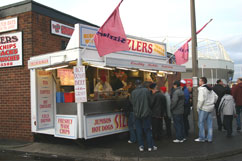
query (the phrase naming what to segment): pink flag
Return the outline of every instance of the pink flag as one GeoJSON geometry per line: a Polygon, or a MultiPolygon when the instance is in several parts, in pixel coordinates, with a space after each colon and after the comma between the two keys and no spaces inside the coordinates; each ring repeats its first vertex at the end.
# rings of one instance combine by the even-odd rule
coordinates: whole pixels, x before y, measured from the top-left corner
{"type": "MultiPolygon", "coordinates": [[[[180,65],[186,63],[188,61],[189,51],[189,47],[188,43],[193,39],[191,37],[186,43],[175,52],[176,64],[180,65]]],[[[210,21],[205,24],[201,29],[196,32],[196,34],[199,34],[212,20],[211,18],[210,21]]]]}
{"type": "Polygon", "coordinates": [[[105,55],[113,52],[129,50],[129,47],[127,42],[127,38],[124,31],[122,23],[120,18],[119,11],[119,7],[123,0],[118,4],[118,5],[110,16],[106,21],[100,28],[96,34],[95,35],[94,39],[97,50],[100,56],[104,56],[105,55]]]}
{"type": "Polygon", "coordinates": [[[175,53],[176,64],[180,65],[186,63],[188,61],[189,49],[188,40],[183,46],[178,49],[175,53]]]}
{"type": "MultiPolygon", "coordinates": [[[[199,34],[210,22],[214,19],[210,19],[210,21],[205,24],[201,29],[196,32],[196,34],[199,34]]],[[[191,38],[187,41],[189,42],[193,39],[191,38]]]]}

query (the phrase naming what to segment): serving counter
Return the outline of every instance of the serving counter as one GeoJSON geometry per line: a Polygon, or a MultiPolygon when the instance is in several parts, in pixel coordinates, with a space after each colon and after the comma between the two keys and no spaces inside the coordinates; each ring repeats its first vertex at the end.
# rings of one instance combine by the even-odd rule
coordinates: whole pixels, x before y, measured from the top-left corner
{"type": "MultiPolygon", "coordinates": [[[[83,103],[84,109],[84,115],[90,115],[103,114],[107,113],[120,112],[121,110],[126,104],[127,99],[123,99],[125,98],[121,99],[110,100],[92,101],[83,103]]],[[[56,104],[57,108],[57,114],[60,115],[77,115],[77,103],[58,103],[56,104]]]]}

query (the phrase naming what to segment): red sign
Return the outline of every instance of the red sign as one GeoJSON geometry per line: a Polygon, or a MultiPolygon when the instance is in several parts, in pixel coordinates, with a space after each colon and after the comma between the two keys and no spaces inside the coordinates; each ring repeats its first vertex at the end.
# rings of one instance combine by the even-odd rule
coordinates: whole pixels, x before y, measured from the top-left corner
{"type": "Polygon", "coordinates": [[[184,79],[186,82],[186,86],[189,87],[193,87],[193,83],[192,79],[184,79]]]}
{"type": "Polygon", "coordinates": [[[70,26],[57,22],[53,21],[51,21],[51,33],[54,34],[65,37],[69,38],[71,37],[74,30],[74,28],[70,26]]]}

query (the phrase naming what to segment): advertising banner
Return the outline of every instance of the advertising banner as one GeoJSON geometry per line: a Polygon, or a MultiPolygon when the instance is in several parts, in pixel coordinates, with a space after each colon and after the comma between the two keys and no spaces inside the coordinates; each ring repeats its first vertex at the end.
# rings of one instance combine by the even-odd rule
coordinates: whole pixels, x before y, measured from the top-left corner
{"type": "Polygon", "coordinates": [[[0,33],[3,32],[15,30],[17,30],[18,26],[18,19],[19,18],[16,17],[12,18],[0,20],[0,33]]]}
{"type": "Polygon", "coordinates": [[[99,115],[85,116],[85,137],[86,139],[98,137],[112,134],[117,133],[128,131],[128,122],[127,118],[123,113],[119,112],[117,113],[113,113],[109,114],[99,115]]]}
{"type": "Polygon", "coordinates": [[[83,102],[87,102],[87,96],[86,85],[86,81],[85,66],[76,66],[78,67],[74,67],[74,72],[75,88],[75,102],[78,103],[83,102]]]}
{"type": "Polygon", "coordinates": [[[69,38],[71,38],[72,34],[74,30],[74,27],[63,24],[52,20],[51,23],[51,33],[57,35],[69,38]]]}
{"type": "Polygon", "coordinates": [[[15,32],[17,33],[6,34],[0,35],[0,68],[6,67],[21,66],[23,65],[22,54],[23,56],[22,49],[22,32],[15,32]]]}
{"type": "MultiPolygon", "coordinates": [[[[166,58],[167,53],[166,52],[166,45],[163,43],[162,43],[155,41],[142,39],[129,36],[127,36],[127,41],[129,46],[129,50],[127,51],[121,51],[118,53],[125,53],[131,55],[136,54],[141,56],[145,56],[159,58],[163,59],[166,58]]],[[[88,43],[88,48],[95,49],[96,49],[96,47],[93,38],[95,34],[98,30],[98,28],[93,27],[85,25],[80,25],[80,46],[82,47],[86,47],[88,43]]]]}
{"type": "Polygon", "coordinates": [[[37,103],[38,107],[37,108],[37,130],[52,128],[54,127],[54,105],[53,92],[52,77],[52,73],[49,71],[38,70],[37,73],[37,99],[38,97],[37,103]]]}
{"type": "Polygon", "coordinates": [[[73,115],[56,115],[55,134],[56,138],[57,137],[72,139],[77,139],[77,116],[73,115]]]}

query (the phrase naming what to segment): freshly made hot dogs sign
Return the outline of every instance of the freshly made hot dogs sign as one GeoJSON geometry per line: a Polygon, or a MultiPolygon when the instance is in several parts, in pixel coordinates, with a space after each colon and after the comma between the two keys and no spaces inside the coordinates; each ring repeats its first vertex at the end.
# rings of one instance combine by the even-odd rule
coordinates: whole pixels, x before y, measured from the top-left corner
{"type": "Polygon", "coordinates": [[[17,33],[6,34],[0,35],[0,68],[7,67],[20,66],[23,64],[22,57],[22,32],[15,32],[17,33]]]}
{"type": "Polygon", "coordinates": [[[86,116],[85,119],[85,137],[86,139],[91,138],[107,135],[113,134],[116,133],[123,132],[128,130],[128,125],[127,118],[123,113],[119,112],[119,113],[108,114],[102,115],[96,116],[98,115],[92,116],[86,116]]]}

